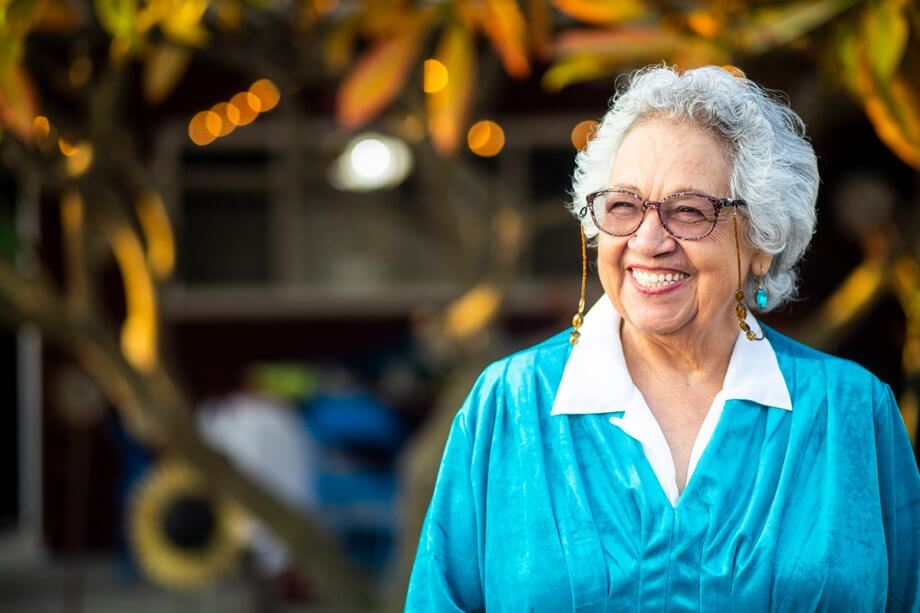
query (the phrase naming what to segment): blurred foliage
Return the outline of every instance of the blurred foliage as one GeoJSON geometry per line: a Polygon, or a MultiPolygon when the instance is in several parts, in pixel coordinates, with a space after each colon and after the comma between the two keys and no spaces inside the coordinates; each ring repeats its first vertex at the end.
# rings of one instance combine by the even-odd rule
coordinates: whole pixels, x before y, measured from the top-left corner
{"type": "MultiPolygon", "coordinates": [[[[368,600],[360,574],[349,568],[317,527],[237,470],[196,436],[187,398],[165,368],[160,347],[159,290],[175,268],[173,231],[149,168],[137,149],[131,126],[134,86],[151,107],[171,97],[197,55],[248,77],[272,77],[284,91],[320,86],[336,88],[335,118],[345,129],[355,130],[390,113],[404,118],[406,108],[424,117],[425,146],[447,158],[464,144],[475,106],[488,94],[492,65],[513,79],[538,77],[547,93],[663,60],[684,69],[704,64],[743,66],[751,58],[780,48],[797,54],[858,101],[882,142],[904,163],[920,170],[920,7],[909,0],[806,0],[789,2],[589,0],[246,0],[0,0],[0,155],[22,185],[37,185],[33,195],[50,194],[59,199],[64,270],[60,281],[35,257],[19,257],[34,245],[18,243],[9,223],[0,226],[0,311],[11,320],[36,322],[47,337],[69,346],[86,371],[98,380],[136,438],[194,465],[214,487],[263,520],[288,544],[321,593],[340,606],[362,607],[368,600]],[[128,313],[116,333],[100,305],[100,276],[113,262],[123,281],[128,313]]],[[[444,342],[459,344],[478,338],[498,315],[528,234],[511,198],[503,196],[482,227],[498,236],[479,241],[492,247],[492,270],[446,310],[428,321],[444,342]]],[[[857,317],[881,291],[893,288],[910,318],[904,370],[915,380],[920,369],[917,265],[905,245],[917,235],[905,230],[903,244],[886,255],[868,258],[825,307],[836,332],[857,317]]],[[[222,131],[229,109],[203,111],[195,129],[222,131]]],[[[459,227],[441,207],[429,207],[436,229],[459,227]]],[[[483,187],[473,170],[457,162],[451,177],[483,187]]],[[[433,190],[448,190],[438,169],[419,172],[433,190]]],[[[255,97],[260,106],[277,104],[277,89],[269,97],[240,93],[227,104],[255,97]]],[[[306,383],[278,373],[267,378],[281,389],[306,383]]],[[[236,108],[240,122],[253,120],[259,109],[236,108]]],[[[432,468],[431,451],[418,474],[432,468]]],[[[469,351],[468,360],[480,360],[483,352],[469,351]]],[[[916,395],[906,399],[916,415],[916,395]]],[[[443,411],[455,410],[455,403],[443,402],[443,411]]]]}
{"type": "Polygon", "coordinates": [[[402,0],[266,2],[230,0],[95,0],[89,12],[63,0],[3,0],[0,4],[0,122],[26,142],[34,140],[33,120],[40,107],[30,73],[22,66],[26,38],[34,32],[79,33],[98,25],[110,36],[109,58],[114,64],[134,57],[144,65],[143,90],[149,102],[163,101],[187,69],[191,55],[218,39],[245,47],[248,33],[261,25],[257,14],[279,17],[271,25],[289,28],[291,37],[318,38],[328,76],[339,79],[336,115],[341,124],[352,129],[374,120],[404,92],[427,57],[437,59],[448,69],[448,87],[429,96],[427,118],[428,130],[436,149],[444,154],[455,151],[466,129],[478,79],[476,55],[489,52],[498,57],[506,74],[517,79],[530,77],[535,65],[546,65],[540,80],[550,93],[579,82],[607,77],[634,65],[665,60],[683,69],[703,64],[743,64],[746,58],[784,46],[797,50],[820,66],[828,79],[839,82],[861,103],[882,141],[904,162],[920,169],[920,101],[918,97],[920,8],[908,0],[807,0],[796,2],[742,2],[738,0],[704,0],[696,2],[659,2],[580,0],[457,0],[434,3],[402,0]],[[476,45],[480,38],[487,42],[488,52],[476,45]]]}

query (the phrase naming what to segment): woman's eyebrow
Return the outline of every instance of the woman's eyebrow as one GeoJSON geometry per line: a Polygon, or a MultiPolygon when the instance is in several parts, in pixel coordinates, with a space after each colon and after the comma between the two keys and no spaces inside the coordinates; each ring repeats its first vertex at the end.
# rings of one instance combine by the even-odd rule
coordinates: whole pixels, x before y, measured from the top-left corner
{"type": "Polygon", "coordinates": [[[627,189],[636,193],[640,193],[640,189],[635,186],[630,184],[618,183],[610,185],[608,189],[627,189]]]}
{"type": "MultiPolygon", "coordinates": [[[[607,189],[625,189],[636,193],[642,195],[641,189],[631,184],[619,183],[615,183],[607,189]]],[[[665,195],[670,195],[675,193],[692,191],[693,192],[708,193],[703,190],[701,190],[692,186],[681,186],[670,191],[665,195]]]]}

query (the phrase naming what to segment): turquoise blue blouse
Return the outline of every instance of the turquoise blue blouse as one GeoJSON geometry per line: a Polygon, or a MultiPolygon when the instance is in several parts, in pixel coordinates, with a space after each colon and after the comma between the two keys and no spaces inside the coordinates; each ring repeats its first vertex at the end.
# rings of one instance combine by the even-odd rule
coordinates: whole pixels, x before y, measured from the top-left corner
{"type": "Polygon", "coordinates": [[[407,592],[406,611],[579,612],[638,610],[667,611],[918,611],[918,569],[920,565],[920,475],[903,420],[889,386],[858,365],[805,347],[764,325],[790,393],[794,411],[776,410],[749,400],[727,400],[711,438],[675,507],[667,497],[638,442],[609,423],[610,414],[549,414],[571,347],[568,330],[486,366],[452,422],[432,498],[423,525],[407,592]]]}

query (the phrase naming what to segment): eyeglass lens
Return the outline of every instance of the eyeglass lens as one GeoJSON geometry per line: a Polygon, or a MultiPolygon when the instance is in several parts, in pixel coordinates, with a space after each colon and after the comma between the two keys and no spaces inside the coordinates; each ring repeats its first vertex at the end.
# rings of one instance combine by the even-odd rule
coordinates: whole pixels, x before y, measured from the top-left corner
{"type": "MultiPolygon", "coordinates": [[[[692,239],[703,237],[714,227],[716,216],[716,210],[710,199],[690,194],[670,196],[663,201],[658,210],[661,223],[669,233],[679,238],[692,239]]],[[[641,199],[635,195],[627,192],[612,191],[599,194],[593,201],[594,214],[597,224],[612,235],[623,236],[631,234],[640,227],[643,217],[643,207],[641,199]]]]}

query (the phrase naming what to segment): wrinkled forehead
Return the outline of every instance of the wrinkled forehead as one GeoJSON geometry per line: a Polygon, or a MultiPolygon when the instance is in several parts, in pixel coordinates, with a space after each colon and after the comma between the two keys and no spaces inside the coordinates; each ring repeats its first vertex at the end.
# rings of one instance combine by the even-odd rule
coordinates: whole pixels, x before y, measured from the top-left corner
{"type": "Polygon", "coordinates": [[[677,121],[665,118],[650,118],[637,123],[626,132],[614,156],[608,176],[608,187],[621,186],[630,186],[642,196],[655,199],[681,190],[696,190],[718,196],[729,195],[731,168],[730,148],[725,139],[708,129],[687,121],[677,121]]]}

